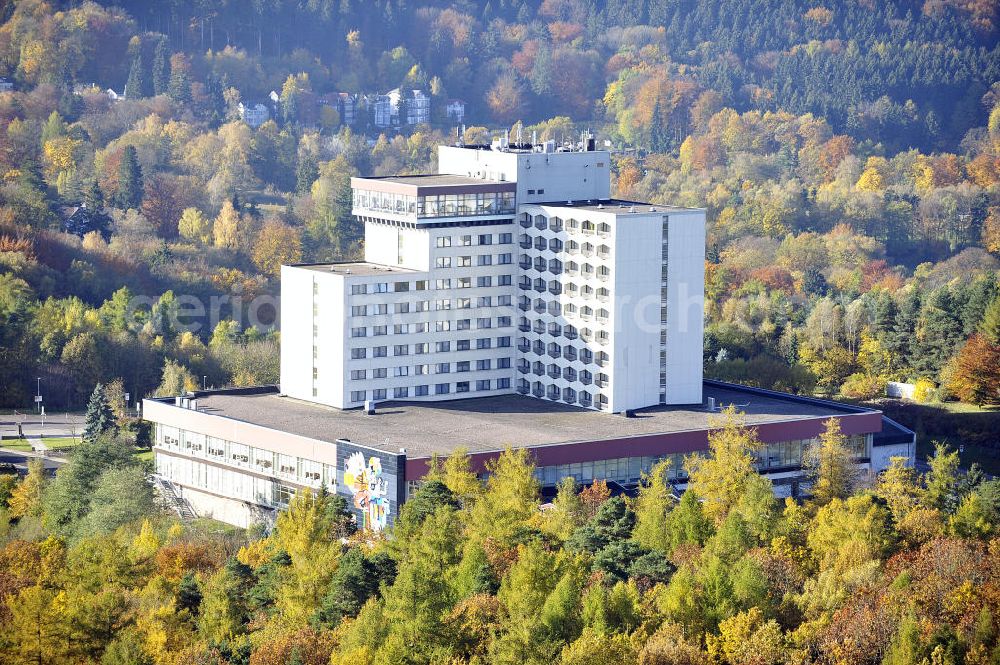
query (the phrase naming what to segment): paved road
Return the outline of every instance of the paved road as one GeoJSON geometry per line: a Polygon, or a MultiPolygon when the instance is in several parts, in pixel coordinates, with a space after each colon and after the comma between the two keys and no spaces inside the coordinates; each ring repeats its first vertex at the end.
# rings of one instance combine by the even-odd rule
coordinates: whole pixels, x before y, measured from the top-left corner
{"type": "Polygon", "coordinates": [[[24,435],[28,437],[40,436],[57,437],[79,436],[83,432],[84,414],[74,413],[67,414],[60,412],[47,415],[44,419],[36,413],[22,413],[14,415],[8,414],[0,415],[0,435],[9,437],[18,435],[18,424],[20,424],[24,435]]]}
{"type": "MultiPolygon", "coordinates": [[[[30,453],[0,448],[0,464],[13,464],[17,469],[19,473],[23,475],[27,473],[27,466],[29,458],[38,457],[40,456],[30,453]]],[[[65,463],[65,459],[59,459],[47,457],[43,458],[46,471],[52,474],[65,463]]]]}

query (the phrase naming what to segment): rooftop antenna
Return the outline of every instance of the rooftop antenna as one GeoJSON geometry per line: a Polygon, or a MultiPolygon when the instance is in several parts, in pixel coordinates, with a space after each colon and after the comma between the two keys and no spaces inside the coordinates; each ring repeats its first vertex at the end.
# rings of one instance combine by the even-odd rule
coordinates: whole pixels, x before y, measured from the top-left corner
{"type": "Polygon", "coordinates": [[[537,130],[533,130],[532,135],[532,144],[533,146],[537,144],[537,130]]]}

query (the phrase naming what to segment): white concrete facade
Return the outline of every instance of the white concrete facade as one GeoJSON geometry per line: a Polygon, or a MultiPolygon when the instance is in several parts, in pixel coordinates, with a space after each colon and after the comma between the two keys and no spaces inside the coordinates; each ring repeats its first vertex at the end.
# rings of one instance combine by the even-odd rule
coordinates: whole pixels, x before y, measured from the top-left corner
{"type": "Polygon", "coordinates": [[[355,214],[365,222],[365,263],[282,267],[282,391],[290,396],[341,408],[359,407],[368,399],[449,399],[515,392],[584,407],[618,412],[658,404],[701,403],[705,211],[609,200],[608,152],[497,151],[441,147],[439,176],[353,179],[355,214]]]}
{"type": "Polygon", "coordinates": [[[523,205],[519,209],[519,339],[519,392],[617,412],[657,404],[701,403],[702,370],[704,223],[703,212],[645,206],[642,212],[628,206],[598,206],[523,205]]]}

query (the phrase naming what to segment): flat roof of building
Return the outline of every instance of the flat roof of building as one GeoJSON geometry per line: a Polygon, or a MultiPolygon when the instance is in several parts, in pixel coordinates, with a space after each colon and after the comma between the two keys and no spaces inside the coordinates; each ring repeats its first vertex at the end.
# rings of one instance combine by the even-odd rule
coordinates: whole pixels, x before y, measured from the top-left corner
{"type": "Polygon", "coordinates": [[[478,185],[502,185],[513,184],[504,181],[492,180],[452,174],[419,174],[417,175],[399,175],[380,177],[359,177],[355,179],[363,182],[364,180],[405,185],[411,185],[419,187],[440,187],[478,185]]]}
{"type": "MultiPolygon", "coordinates": [[[[405,446],[408,458],[426,458],[435,453],[445,455],[462,446],[472,453],[494,452],[505,448],[626,438],[631,436],[704,430],[711,427],[710,419],[718,414],[708,412],[704,406],[657,406],[635,410],[634,417],[595,411],[519,395],[508,395],[441,401],[415,402],[380,401],[373,416],[360,409],[343,410],[280,396],[275,388],[268,392],[249,390],[196,392],[199,411],[329,442],[344,438],[361,445],[394,453],[405,446]]],[[[845,405],[708,381],[704,385],[704,399],[713,398],[718,408],[734,405],[745,414],[746,425],[788,422],[873,411],[845,405]]]]}
{"type": "Polygon", "coordinates": [[[696,208],[656,204],[611,198],[612,199],[600,199],[569,201],[558,201],[523,204],[540,206],[553,207],[571,208],[597,212],[611,212],[619,215],[628,214],[645,214],[659,212],[663,213],[678,212],[691,212],[705,210],[701,208],[696,208]]]}
{"type": "Polygon", "coordinates": [[[300,268],[319,272],[330,273],[349,274],[355,276],[389,275],[398,274],[404,275],[418,273],[419,271],[393,266],[364,262],[332,262],[328,263],[293,264],[289,267],[300,268]]]}

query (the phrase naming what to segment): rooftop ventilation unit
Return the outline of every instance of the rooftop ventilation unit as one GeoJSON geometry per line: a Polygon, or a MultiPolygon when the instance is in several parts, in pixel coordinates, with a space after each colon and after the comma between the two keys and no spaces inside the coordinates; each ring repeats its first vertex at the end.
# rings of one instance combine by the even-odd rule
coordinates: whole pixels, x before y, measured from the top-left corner
{"type": "Polygon", "coordinates": [[[364,403],[364,410],[366,415],[374,415],[376,411],[376,402],[373,400],[366,400],[364,403]]]}

